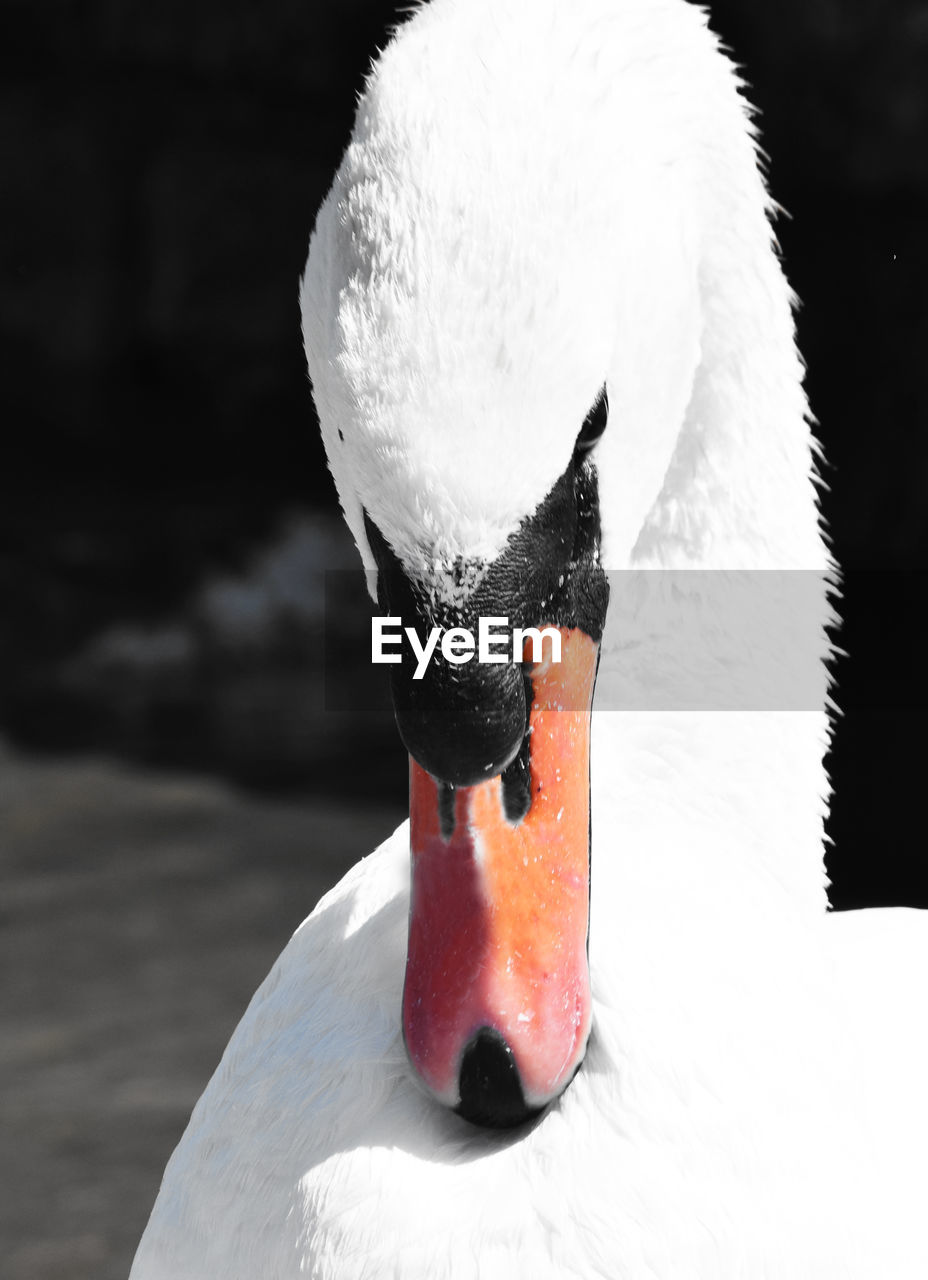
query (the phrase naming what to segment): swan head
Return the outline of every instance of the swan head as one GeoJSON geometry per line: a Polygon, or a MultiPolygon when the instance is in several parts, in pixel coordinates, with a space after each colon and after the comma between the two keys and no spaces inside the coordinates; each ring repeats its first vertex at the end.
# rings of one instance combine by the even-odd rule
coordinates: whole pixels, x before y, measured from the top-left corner
{"type": "MultiPolygon", "coordinates": [[[[514,1125],[536,1113],[565,1089],[582,1061],[592,1020],[587,948],[589,900],[589,738],[591,703],[608,597],[602,553],[622,564],[659,489],[679,427],[698,352],[684,202],[667,198],[681,171],[663,162],[663,126],[642,129],[602,66],[594,78],[581,56],[560,79],[549,74],[558,34],[546,30],[544,49],[526,49],[543,23],[526,30],[520,5],[502,6],[483,24],[468,7],[444,3],[421,9],[381,55],[359,103],[352,140],[315,224],[300,297],[307,359],[329,464],[364,564],[375,577],[380,613],[398,617],[424,641],[432,629],[478,631],[480,617],[551,631],[539,652],[528,643],[505,662],[452,662],[437,652],[422,674],[406,648],[390,674],[398,728],[410,754],[412,899],[402,1019],[414,1073],[436,1099],[479,1124],[514,1125]],[[625,153],[620,178],[606,173],[604,139],[625,153]]],[[[596,63],[602,36],[592,32],[584,55],[596,63]]],[[[550,6],[550,23],[563,23],[565,6],[550,6]]]]}

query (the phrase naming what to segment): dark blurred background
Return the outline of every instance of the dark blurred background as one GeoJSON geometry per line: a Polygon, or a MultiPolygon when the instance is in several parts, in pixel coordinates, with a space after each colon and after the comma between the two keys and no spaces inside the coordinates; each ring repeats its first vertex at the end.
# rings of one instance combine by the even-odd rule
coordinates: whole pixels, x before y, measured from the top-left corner
{"type": "MultiPolygon", "coordinates": [[[[7,880],[0,924],[8,986],[1,1061],[12,1084],[3,1112],[19,1139],[17,1171],[0,1197],[0,1246],[14,1277],[124,1275],[163,1163],[235,1020],[285,937],[332,879],[399,819],[405,798],[405,762],[382,698],[373,717],[324,707],[325,571],[355,564],[318,440],[300,340],[297,292],[310,226],[349,135],[356,92],[395,12],[389,3],[181,0],[3,0],[0,51],[0,415],[4,453],[0,479],[0,865],[7,880]]],[[[834,905],[928,904],[924,862],[923,630],[928,472],[926,417],[928,158],[928,2],[924,0],[722,0],[711,19],[744,68],[759,115],[774,197],[790,212],[777,225],[790,279],[803,302],[798,320],[810,395],[827,455],[825,513],[847,582],[834,749],[831,871],[834,905]]],[[[366,604],[336,581],[327,678],[347,683],[365,646],[366,604]]]]}

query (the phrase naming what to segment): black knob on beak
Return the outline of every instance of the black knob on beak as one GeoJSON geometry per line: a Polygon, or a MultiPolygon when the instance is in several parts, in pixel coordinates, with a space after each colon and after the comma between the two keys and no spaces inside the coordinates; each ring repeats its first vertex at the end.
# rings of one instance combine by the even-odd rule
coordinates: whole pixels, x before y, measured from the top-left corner
{"type": "Polygon", "coordinates": [[[502,773],[519,751],[527,726],[525,683],[520,666],[512,664],[482,664],[474,661],[458,666],[449,663],[437,654],[420,680],[413,679],[413,666],[408,663],[392,668],[393,703],[398,730],[407,750],[420,766],[437,779],[455,786],[471,786],[502,773]]]}

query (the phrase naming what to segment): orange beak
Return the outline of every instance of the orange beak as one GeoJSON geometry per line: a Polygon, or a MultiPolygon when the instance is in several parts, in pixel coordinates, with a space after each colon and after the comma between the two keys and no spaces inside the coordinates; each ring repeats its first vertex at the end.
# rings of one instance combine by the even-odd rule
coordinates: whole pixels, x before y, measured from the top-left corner
{"type": "Polygon", "coordinates": [[[591,709],[599,645],[580,630],[562,628],[561,663],[544,660],[530,670],[533,697],[529,718],[530,805],[523,819],[514,822],[505,817],[501,777],[452,791],[453,821],[441,822],[439,784],[412,759],[410,770],[412,888],[403,1014],[404,1036],[410,1060],[420,1079],[437,1099],[479,1123],[506,1125],[524,1120],[555,1098],[569,1083],[583,1059],[592,1021],[588,959],[590,812],[589,770],[591,709]],[[497,1105],[502,1070],[513,1105],[497,1105]]]}

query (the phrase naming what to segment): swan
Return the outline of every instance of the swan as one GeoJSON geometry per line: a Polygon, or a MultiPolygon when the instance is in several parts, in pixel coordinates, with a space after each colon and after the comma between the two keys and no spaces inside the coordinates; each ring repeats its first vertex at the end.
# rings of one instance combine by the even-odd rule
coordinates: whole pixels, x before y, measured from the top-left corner
{"type": "Polygon", "coordinates": [[[353,137],[316,222],[300,296],[305,345],[329,466],[381,612],[452,628],[489,613],[556,629],[565,646],[557,665],[551,637],[522,664],[437,664],[417,683],[406,660],[389,667],[399,730],[411,753],[411,819],[326,895],[294,936],[247,1009],[171,1160],[132,1269],[133,1280],[569,1277],[922,1277],[928,1274],[926,1044],[919,999],[928,935],[919,912],[892,910],[828,916],[823,856],[831,563],[818,515],[816,462],[787,287],[777,256],[751,120],[737,75],[697,8],[672,0],[430,0],[399,27],[375,64],[358,105],[353,137]]]}

